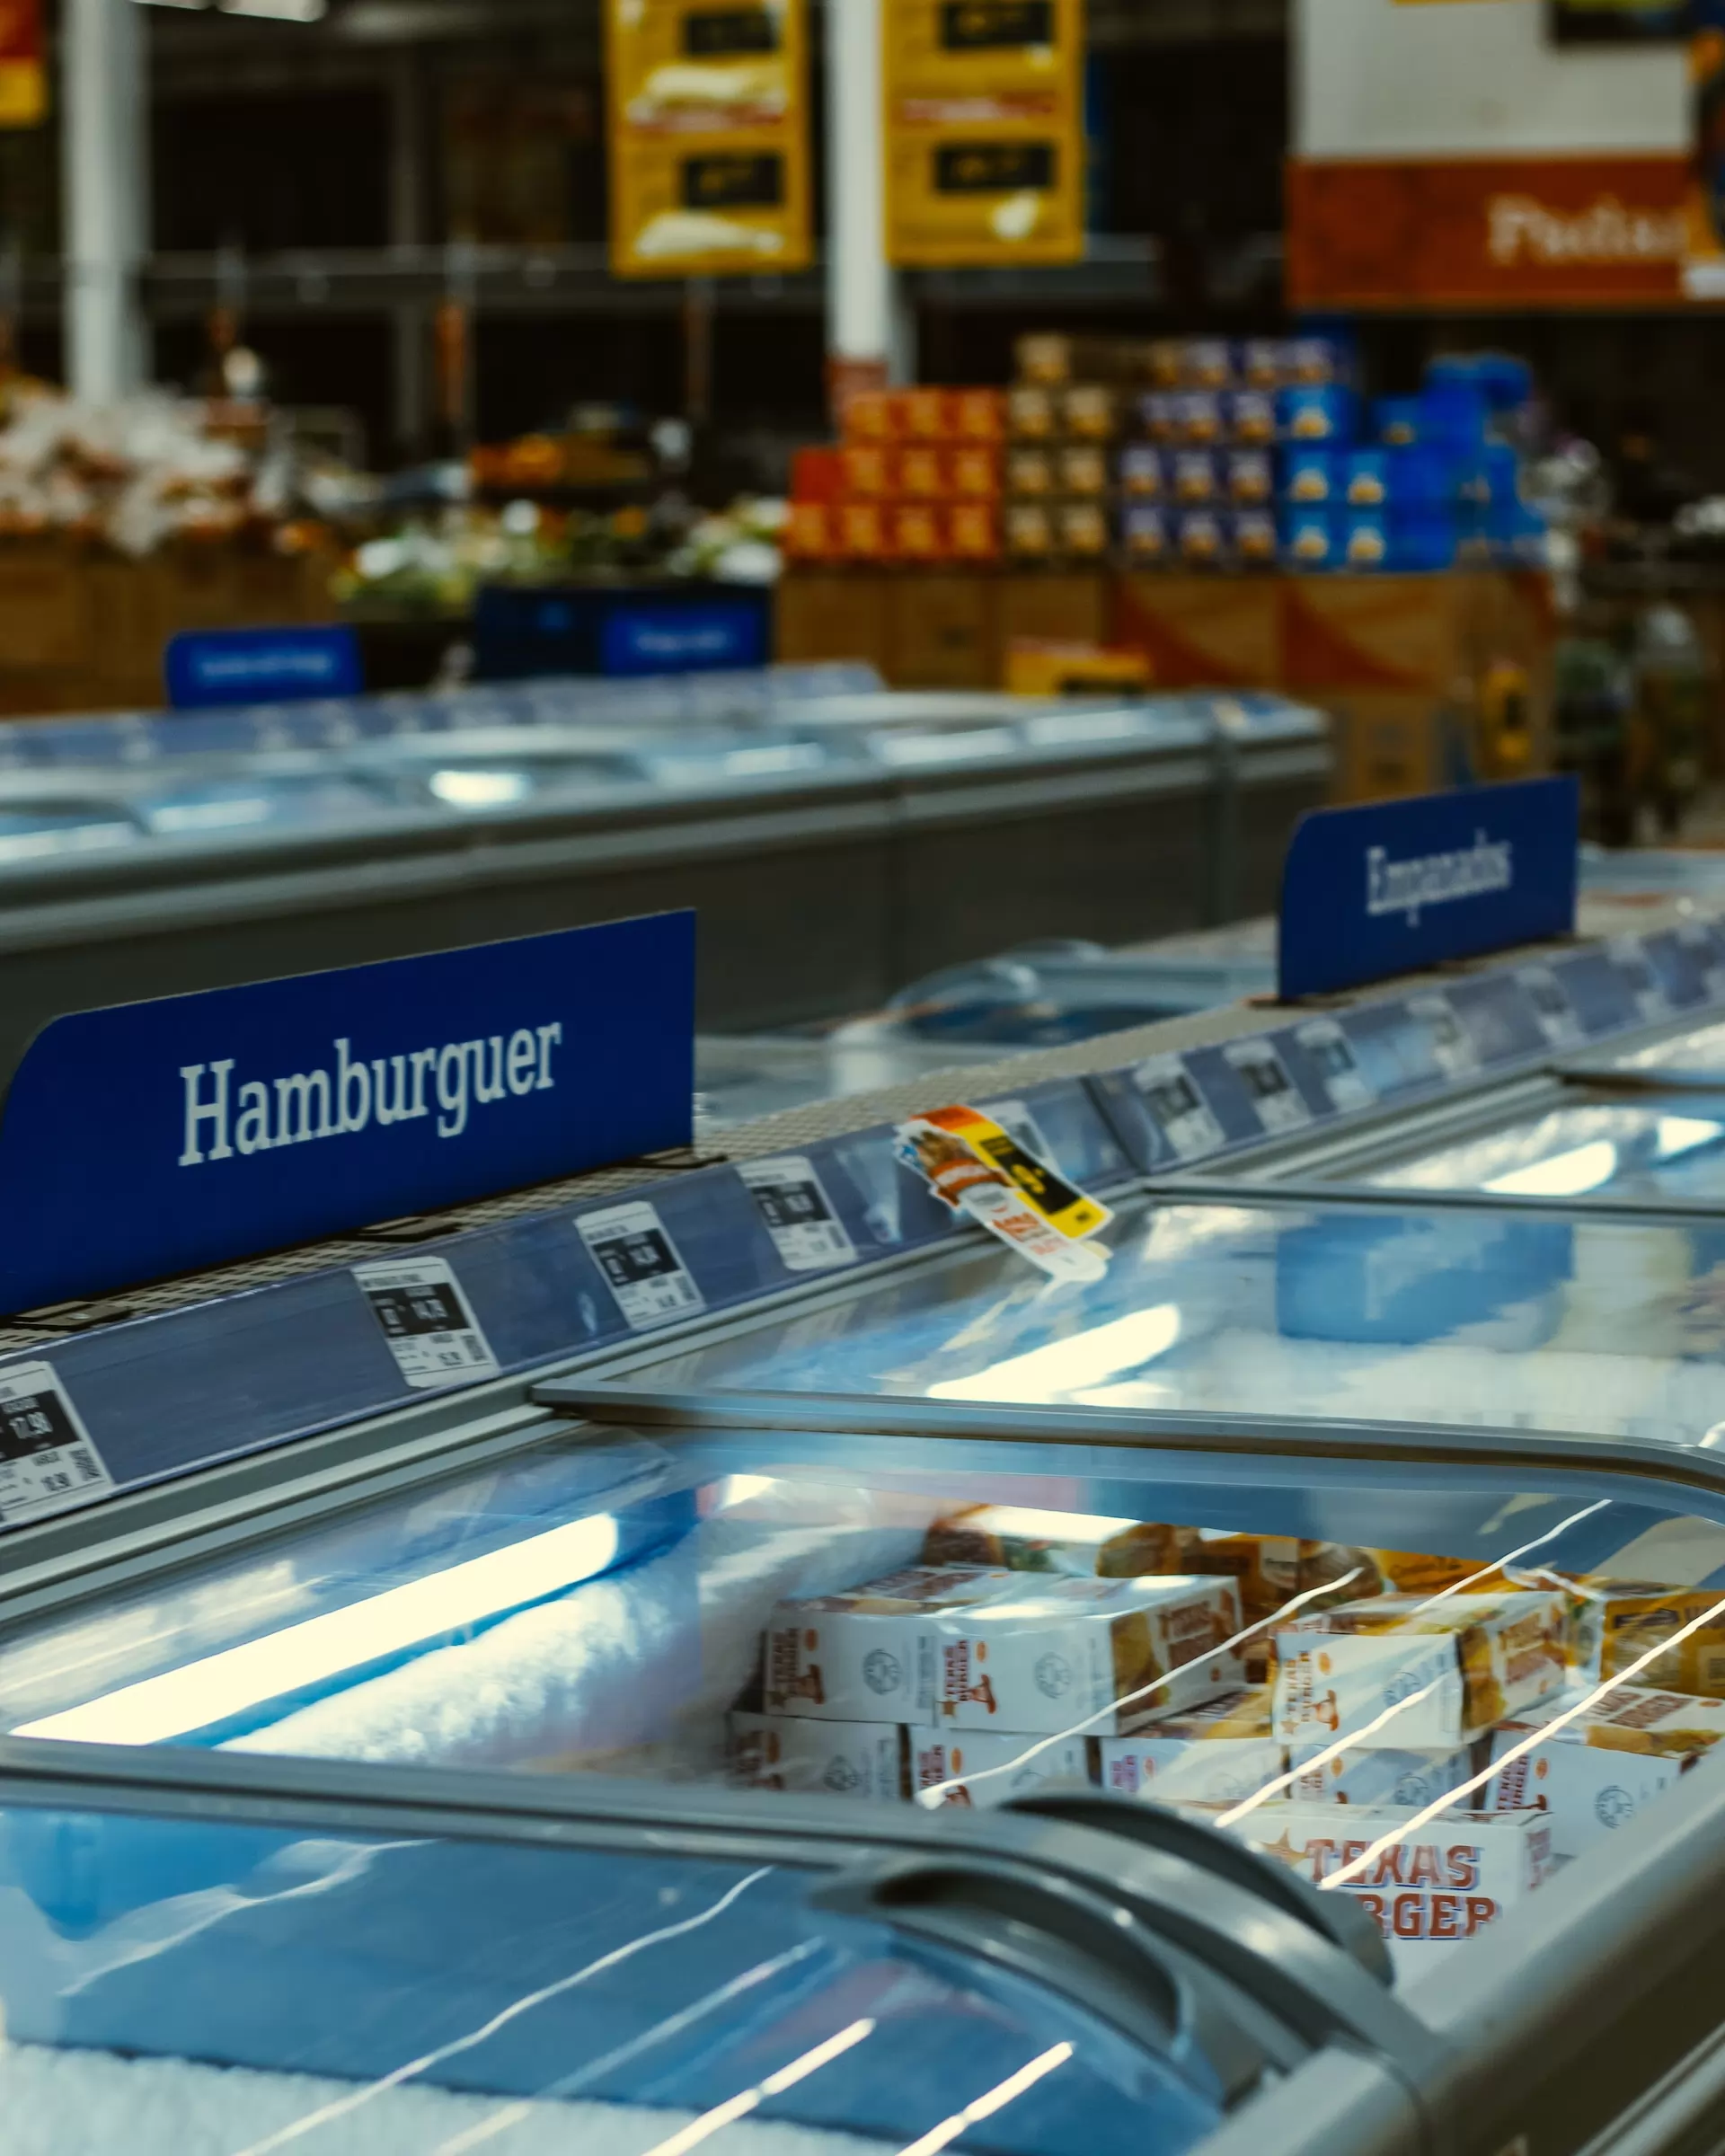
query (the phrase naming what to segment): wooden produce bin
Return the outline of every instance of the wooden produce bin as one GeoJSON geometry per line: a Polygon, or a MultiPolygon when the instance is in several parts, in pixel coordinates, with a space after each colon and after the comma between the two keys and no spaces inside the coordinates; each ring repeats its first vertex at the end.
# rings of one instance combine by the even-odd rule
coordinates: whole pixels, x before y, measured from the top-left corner
{"type": "Polygon", "coordinates": [[[944,568],[793,569],[782,580],[777,593],[775,654],[783,664],[857,659],[875,665],[894,689],[992,690],[1004,685],[1007,646],[1015,639],[1089,645],[1105,643],[1111,611],[1110,580],[1104,571],[975,571],[944,568]]]}
{"type": "Polygon", "coordinates": [[[1143,651],[1150,662],[1154,683],[1162,688],[1275,688],[1281,685],[1284,670],[1281,581],[1272,577],[1232,578],[1139,573],[1123,575],[1115,581],[1111,641],[1143,651]]]}

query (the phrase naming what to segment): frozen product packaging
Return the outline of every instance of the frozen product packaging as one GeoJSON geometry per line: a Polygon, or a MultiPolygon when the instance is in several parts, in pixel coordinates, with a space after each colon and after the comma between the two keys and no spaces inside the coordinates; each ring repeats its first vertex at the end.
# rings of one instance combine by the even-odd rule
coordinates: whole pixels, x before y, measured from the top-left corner
{"type": "Polygon", "coordinates": [[[1060,429],[1070,440],[1106,443],[1118,432],[1119,419],[1119,401],[1112,388],[1101,384],[1075,384],[1057,392],[1060,429]]]}
{"type": "Polygon", "coordinates": [[[1092,1781],[1090,1743],[1082,1736],[1060,1737],[1049,1742],[1033,1736],[1001,1732],[962,1733],[919,1728],[907,1732],[911,1793],[919,1801],[986,1809],[1052,1784],[1082,1784],[1092,1781]]]}
{"type": "Polygon", "coordinates": [[[1576,1657],[1579,1670],[1597,1680],[1621,1677],[1650,1652],[1655,1657],[1633,1679],[1639,1687],[1725,1699],[1725,1595],[1710,1587],[1674,1589],[1659,1585],[1586,1579],[1578,1583],[1576,1657]],[[1665,1645],[1676,1634],[1704,1620],[1675,1647],[1665,1645]]]}
{"type": "MultiPolygon", "coordinates": [[[[1318,1886],[1365,1857],[1381,1842],[1384,1844],[1342,1887],[1368,1911],[1386,1941],[1398,1976],[1423,1975],[1446,1952],[1484,1930],[1535,1892],[1549,1875],[1554,1860],[1549,1825],[1538,1812],[1447,1813],[1411,1829],[1411,1815],[1393,1809],[1340,1810],[1331,1805],[1269,1802],[1228,1821],[1230,1831],[1318,1886]]],[[[1216,1824],[1218,1807],[1181,1807],[1216,1824]]]]}
{"type": "Polygon", "coordinates": [[[1232,1801],[1254,1794],[1279,1778],[1286,1771],[1286,1753],[1271,1736],[1269,1691],[1260,1687],[1226,1695],[1190,1712],[1168,1719],[1133,1737],[1103,1737],[1098,1742],[1099,1779],[1105,1789],[1134,1798],[1232,1801]]]}
{"type": "Polygon", "coordinates": [[[1108,552],[1110,535],[1109,514],[1103,503],[1092,500],[1067,500],[1057,505],[1055,526],[1057,551],[1078,558],[1100,558],[1108,552]]]}
{"type": "Polygon", "coordinates": [[[1268,453],[1261,449],[1236,448],[1226,455],[1226,490],[1229,499],[1237,507],[1263,507],[1271,501],[1274,490],[1273,462],[1268,453]]]}
{"type": "Polygon", "coordinates": [[[1017,441],[1050,442],[1058,431],[1057,392],[1045,386],[1020,385],[1007,392],[1006,430],[1011,438],[1017,441]]]}
{"type": "Polygon", "coordinates": [[[1109,454],[1098,442],[1069,443],[1057,453],[1059,491],[1074,497],[1096,498],[1108,494],[1110,480],[1109,454]]]}
{"type": "MultiPolygon", "coordinates": [[[[1326,1759],[1327,1747],[1303,1745],[1290,1752],[1289,1767],[1298,1776],[1287,1793],[1292,1800],[1374,1807],[1420,1808],[1435,1802],[1459,1788],[1473,1771],[1471,1746],[1435,1750],[1390,1750],[1350,1748],[1326,1759]]],[[[1498,1808],[1481,1803],[1481,1809],[1498,1808]]]]}
{"type": "Polygon", "coordinates": [[[1538,1808],[1549,1816],[1556,1854],[1576,1857],[1619,1827],[1706,1757],[1725,1734],[1725,1701],[1626,1685],[1587,1706],[1585,1692],[1563,1694],[1539,1710],[1504,1723],[1492,1737],[1493,1776],[1480,1801],[1482,1809],[1538,1808]],[[1525,1747],[1534,1736],[1543,1738],[1532,1750],[1525,1747]]]}
{"type": "Polygon", "coordinates": [[[1137,501],[1158,501],[1163,498],[1166,484],[1162,453],[1155,447],[1141,444],[1127,446],[1119,454],[1119,479],[1121,494],[1128,499],[1137,501]]]}
{"type": "Polygon", "coordinates": [[[1032,1582],[1010,1574],[1016,1592],[968,1607],[950,1606],[929,1629],[939,1656],[938,1722],[951,1728],[1124,1735],[1243,1686],[1243,1662],[1232,1640],[1240,1630],[1238,1595],[1232,1581],[1186,1577],[1104,1579],[1058,1577],[1032,1582]]]}
{"type": "Polygon", "coordinates": [[[987,1568],[911,1567],[850,1592],[783,1601],[771,1614],[764,1639],[763,1697],[768,1715],[840,1721],[925,1721],[932,1714],[938,1691],[938,1646],[930,1620],[1015,1590],[1021,1583],[1013,1573],[987,1568]]]}
{"type": "Polygon", "coordinates": [[[1235,510],[1232,519],[1233,552],[1238,566],[1246,569],[1274,569],[1278,559],[1278,535],[1275,516],[1269,509],[1249,509],[1235,510]]]}
{"type": "Polygon", "coordinates": [[[1011,450],[1007,455],[1005,471],[1007,492],[1017,498],[1046,499],[1055,492],[1055,453],[1047,447],[1022,446],[1011,450]]]}
{"type": "Polygon", "coordinates": [[[998,1568],[1018,1572],[1061,1574],[1082,1577],[1127,1577],[1181,1571],[1179,1535],[1171,1525],[1090,1515],[1060,1514],[1003,1506],[978,1506],[936,1523],[928,1531],[923,1552],[926,1565],[998,1568]]]}
{"type": "Polygon", "coordinates": [[[905,1740],[901,1725],[832,1722],[787,1719],[739,1711],[728,1717],[731,1768],[737,1779],[749,1786],[797,1793],[822,1793],[880,1803],[902,1803],[906,1795],[905,1740]]]}
{"type": "Polygon", "coordinates": [[[1508,1717],[1558,1693],[1569,1681],[1570,1620],[1568,1597],[1556,1592],[1527,1591],[1451,1598],[1437,1604],[1406,1595],[1384,1595],[1304,1614],[1275,1633],[1274,1723],[1277,1737],[1292,1746],[1320,1745],[1348,1734],[1358,1746],[1394,1751],[1454,1749],[1508,1717]]]}
{"type": "Polygon", "coordinates": [[[1222,497],[1222,488],[1216,455],[1207,450],[1184,449],[1176,452],[1172,460],[1172,491],[1175,500],[1182,506],[1211,506],[1222,497]]]}
{"type": "Polygon", "coordinates": [[[1225,519],[1211,508],[1187,508],[1178,516],[1174,542],[1180,560],[1186,567],[1199,570],[1221,569],[1231,562],[1231,532],[1225,519]]]}
{"type": "Polygon", "coordinates": [[[1162,508],[1146,502],[1127,505],[1121,518],[1123,552],[1128,563],[1139,567],[1161,567],[1167,563],[1172,551],[1168,517],[1162,508]]]}
{"type": "Polygon", "coordinates": [[[1181,1530],[1179,1539],[1181,1568],[1193,1573],[1232,1577],[1239,1585],[1243,1612],[1248,1623],[1275,1615],[1292,1597],[1320,1588],[1334,1588],[1339,1601],[1356,1602],[1376,1592],[1379,1583],[1376,1566],[1367,1553],[1340,1544],[1222,1530],[1181,1530]]]}
{"type": "Polygon", "coordinates": [[[1268,448],[1276,439],[1275,396],[1260,387],[1237,391],[1225,401],[1225,426],[1229,437],[1237,446],[1268,448]]]}
{"type": "Polygon", "coordinates": [[[1137,417],[1138,431],[1147,442],[1158,445],[1171,445],[1177,439],[1180,430],[1181,398],[1165,389],[1146,393],[1137,400],[1137,417]]]}

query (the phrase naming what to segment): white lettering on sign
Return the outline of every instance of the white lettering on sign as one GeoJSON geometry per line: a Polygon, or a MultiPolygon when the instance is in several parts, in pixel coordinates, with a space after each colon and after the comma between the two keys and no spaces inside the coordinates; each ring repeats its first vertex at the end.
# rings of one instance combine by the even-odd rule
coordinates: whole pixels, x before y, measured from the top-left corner
{"type": "Polygon", "coordinates": [[[555,1088],[552,1051],[563,1044],[561,1021],[488,1037],[372,1058],[355,1057],[348,1037],[334,1040],[332,1066],[259,1080],[236,1081],[234,1057],[181,1066],[184,1097],[184,1142],[178,1165],[190,1167],[296,1144],[356,1135],[370,1127],[435,1118],[439,1138],[461,1136],[476,1108],[555,1088]]]}
{"type": "Polygon", "coordinates": [[[1507,267],[1524,261],[1538,266],[1641,264],[1679,261],[1686,252],[1685,216],[1681,209],[1632,208],[1607,193],[1579,211],[1564,212],[1527,195],[1504,194],[1491,197],[1487,205],[1488,250],[1493,263],[1507,267]]]}
{"type": "Polygon", "coordinates": [[[1410,926],[1417,925],[1421,909],[1514,888],[1514,858],[1512,843],[1490,841],[1482,831],[1476,833],[1472,847],[1393,862],[1381,845],[1369,848],[1366,858],[1367,913],[1374,917],[1405,913],[1410,926]]]}

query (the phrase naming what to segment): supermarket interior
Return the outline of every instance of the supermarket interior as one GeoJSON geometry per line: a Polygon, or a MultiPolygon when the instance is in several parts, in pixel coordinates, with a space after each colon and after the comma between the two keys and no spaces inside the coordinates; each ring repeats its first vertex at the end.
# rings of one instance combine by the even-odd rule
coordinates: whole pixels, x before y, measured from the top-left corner
{"type": "Polygon", "coordinates": [[[1725,2156],[1725,0],[0,0],[0,2156],[1725,2156]]]}

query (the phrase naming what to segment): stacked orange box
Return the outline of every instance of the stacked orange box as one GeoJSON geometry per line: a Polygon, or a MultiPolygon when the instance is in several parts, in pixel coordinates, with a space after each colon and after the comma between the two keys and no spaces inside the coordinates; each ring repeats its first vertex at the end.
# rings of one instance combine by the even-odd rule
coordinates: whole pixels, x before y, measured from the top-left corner
{"type": "Polygon", "coordinates": [[[1006,419],[1005,394],[994,389],[918,389],[856,395],[845,407],[843,440],[834,448],[800,452],[793,463],[791,511],[784,541],[787,555],[801,561],[938,563],[997,561],[1002,552],[1000,515],[1006,419]]]}

